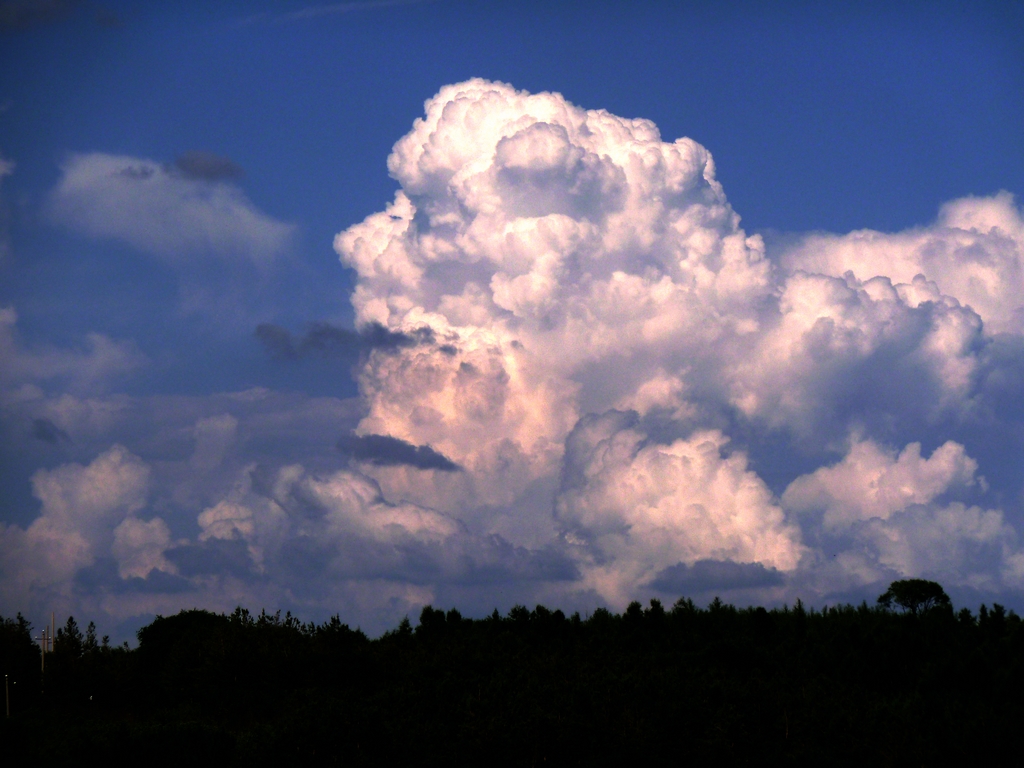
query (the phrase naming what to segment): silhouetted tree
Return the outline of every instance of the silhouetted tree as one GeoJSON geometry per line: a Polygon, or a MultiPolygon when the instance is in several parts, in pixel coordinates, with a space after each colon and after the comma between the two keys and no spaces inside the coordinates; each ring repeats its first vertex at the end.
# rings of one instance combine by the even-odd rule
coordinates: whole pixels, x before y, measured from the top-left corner
{"type": "MultiPolygon", "coordinates": [[[[85,639],[73,616],[69,616],[63,628],[58,628],[55,640],[54,651],[68,657],[77,657],[83,654],[85,639]]],[[[93,639],[95,639],[95,628],[93,624],[93,639]]]]}
{"type": "Polygon", "coordinates": [[[938,583],[922,579],[907,579],[892,582],[888,590],[878,597],[877,603],[887,609],[891,609],[894,603],[906,613],[913,615],[925,612],[934,608],[951,608],[951,600],[938,583]]]}
{"type": "MultiPolygon", "coordinates": [[[[12,703],[12,721],[0,724],[2,752],[44,762],[81,757],[123,759],[124,754],[156,755],[150,762],[178,765],[188,755],[203,754],[225,764],[262,765],[314,761],[319,765],[599,764],[634,761],[640,744],[646,762],[691,762],[858,765],[991,762],[1014,746],[1015,727],[1024,716],[1024,621],[998,604],[953,616],[941,586],[918,579],[894,583],[876,606],[741,608],[718,599],[703,607],[683,597],[668,610],[655,599],[647,609],[632,603],[621,615],[600,607],[586,618],[537,605],[477,619],[425,606],[414,631],[408,620],[374,641],[334,616],[321,625],[305,624],[288,614],[239,610],[227,615],[195,610],[158,618],[140,630],[137,650],[93,644],[96,633],[70,622],[60,631],[64,646],[46,664],[45,692],[12,703]]],[[[25,668],[39,681],[39,653],[25,622],[0,621],[0,652],[11,639],[25,652],[25,668]]]]}

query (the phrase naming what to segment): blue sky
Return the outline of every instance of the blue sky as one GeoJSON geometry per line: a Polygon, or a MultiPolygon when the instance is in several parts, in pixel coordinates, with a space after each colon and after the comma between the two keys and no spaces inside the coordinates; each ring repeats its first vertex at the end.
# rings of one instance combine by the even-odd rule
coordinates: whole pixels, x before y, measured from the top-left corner
{"type": "MultiPolygon", "coordinates": [[[[735,601],[859,599],[900,574],[935,577],[962,599],[1021,605],[1016,536],[1024,517],[1018,389],[1022,358],[1014,284],[1024,257],[1017,196],[1024,194],[1024,15],[1014,4],[503,3],[441,2],[148,4],[14,1],[0,4],[0,277],[5,334],[0,347],[0,435],[1,613],[74,610],[122,633],[154,614],[186,606],[290,608],[310,618],[334,613],[377,632],[430,600],[481,611],[536,599],[584,608],[672,592],[670,574],[735,572],[720,584],[735,601]],[[719,217],[703,238],[760,235],[767,248],[748,243],[749,290],[729,306],[696,298],[703,327],[730,317],[716,342],[640,344],[612,321],[592,327],[612,347],[563,370],[520,361],[521,370],[547,371],[500,396],[538,414],[537,381],[554,382],[550,413],[572,413],[566,425],[535,427],[551,444],[544,460],[496,421],[477,434],[451,414],[429,430],[413,417],[440,406],[417,400],[414,366],[431,342],[444,362],[443,333],[526,334],[514,285],[499,318],[461,321],[423,285],[399,289],[333,246],[335,236],[381,210],[404,188],[421,216],[443,202],[399,162],[388,175],[388,156],[440,89],[475,77],[531,93],[555,92],[577,107],[656,123],[663,143],[687,136],[710,152],[723,198],[698,203],[719,217]],[[760,522],[719,542],[682,512],[723,471],[739,483],[728,494],[760,522]],[[849,272],[843,316],[816,309],[852,346],[815,341],[786,308],[849,272]],[[666,469],[647,518],[634,520],[618,490],[701,447],[718,446],[707,477],[666,469]],[[598,477],[580,441],[591,426],[612,443],[635,438],[627,463],[598,477]],[[915,269],[937,287],[928,299],[906,287],[883,314],[873,277],[912,287],[915,269]],[[350,299],[358,284],[381,301],[404,295],[404,309],[354,311],[350,299]],[[522,455],[499,470],[480,435],[503,435],[522,455]],[[297,520],[329,508],[349,521],[336,530],[305,528],[297,520]],[[344,507],[342,485],[380,496],[372,510],[344,507]],[[606,383],[625,359],[637,377],[628,396],[606,383]],[[934,542],[947,523],[968,543],[936,555],[934,542]],[[429,449],[452,459],[458,472],[416,466],[429,449]],[[392,519],[366,544],[353,519],[392,519]],[[882,232],[863,253],[846,247],[857,229],[882,232]],[[347,454],[334,445],[351,432],[393,440],[361,442],[347,454]],[[625,534],[613,543],[594,521],[612,515],[625,534]],[[283,484],[289,466],[292,507],[261,487],[283,484]],[[564,485],[576,469],[596,480],[586,488],[564,485]],[[903,489],[902,501],[880,502],[886,482],[903,489]],[[681,391],[673,411],[650,392],[681,391]],[[879,551],[877,538],[902,542],[899,555],[879,551]],[[124,173],[146,180],[146,193],[123,185],[124,173]],[[859,487],[875,501],[842,506],[859,487]],[[823,276],[813,289],[796,282],[797,273],[823,276]],[[268,544],[274,514],[288,520],[268,544]],[[961,266],[979,252],[981,274],[961,266]],[[723,199],[740,222],[720,218],[723,199]],[[414,394],[396,400],[399,380],[414,394]]],[[[574,290],[598,274],[562,267],[549,312],[601,312],[574,290]]],[[[550,357],[593,340],[550,335],[551,315],[532,341],[550,357]]],[[[626,274],[656,251],[609,249],[594,251],[626,274]]],[[[593,223],[612,201],[605,185],[595,209],[572,208],[593,223]]],[[[470,257],[463,254],[431,278],[440,285],[470,257]]],[[[715,521],[717,497],[699,503],[715,521]]],[[[472,355],[457,364],[489,370],[472,355]]]]}

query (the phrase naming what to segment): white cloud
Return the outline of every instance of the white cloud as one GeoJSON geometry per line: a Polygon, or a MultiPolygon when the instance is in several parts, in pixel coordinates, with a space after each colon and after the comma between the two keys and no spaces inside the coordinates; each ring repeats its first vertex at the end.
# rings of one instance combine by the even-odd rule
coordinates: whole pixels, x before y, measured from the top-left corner
{"type": "MultiPolygon", "coordinates": [[[[852,271],[858,279],[865,280],[878,276],[887,276],[895,283],[914,284],[917,275],[933,283],[939,292],[955,298],[978,313],[990,333],[1024,333],[1024,220],[1010,193],[1003,191],[991,197],[971,197],[955,200],[944,205],[935,224],[894,234],[862,230],[843,235],[816,234],[807,236],[782,255],[782,263],[790,270],[800,269],[836,276],[852,271]]],[[[918,302],[932,300],[932,293],[910,290],[906,291],[906,299],[914,306],[918,302]]]]}
{"type": "Polygon", "coordinates": [[[622,606],[635,597],[637,585],[651,580],[659,571],[675,565],[709,559],[761,564],[787,572],[796,568],[803,553],[799,529],[788,521],[764,482],[750,469],[745,455],[739,451],[726,454],[728,439],[718,431],[701,431],[667,444],[654,444],[634,426],[632,415],[613,412],[582,421],[569,439],[563,489],[556,502],[556,517],[566,528],[568,540],[579,548],[585,561],[584,576],[590,586],[609,601],[622,606]]]}
{"type": "MultiPolygon", "coordinates": [[[[82,353],[23,350],[13,340],[14,315],[0,315],[0,353],[17,364],[4,408],[24,423],[43,417],[84,446],[121,440],[148,459],[153,518],[145,522],[131,504],[108,513],[93,540],[67,526],[60,531],[70,569],[105,556],[127,583],[163,571],[188,586],[191,604],[286,601],[313,611],[341,605],[381,618],[447,594],[603,601],[620,606],[648,591],[722,575],[783,600],[866,588],[899,575],[937,577],[952,585],[1008,590],[1024,583],[1008,481],[989,497],[980,462],[1008,461],[1023,448],[1010,425],[1004,459],[977,447],[1024,387],[1018,333],[1021,216],[1008,195],[953,201],[934,225],[894,235],[809,236],[771,262],[760,237],[746,234],[717,180],[711,153],[691,139],[663,142],[654,123],[576,107],[557,93],[528,94],[499,83],[476,80],[442,88],[391,154],[387,166],[401,187],[392,204],[336,235],[335,248],[357,279],[352,298],[358,324],[380,323],[411,343],[374,348],[360,361],[358,402],[256,391],[200,398],[46,395],[35,384],[59,376],[102,379],[126,368],[124,349],[106,339],[82,353]],[[394,438],[352,444],[392,446],[392,461],[329,450],[355,427],[357,435],[394,438]],[[849,441],[839,462],[821,456],[849,441]],[[430,455],[434,461],[403,463],[400,455],[430,455]],[[189,528],[192,537],[172,542],[171,532],[189,528]],[[779,499],[767,483],[790,484],[779,499]],[[925,457],[919,439],[940,446],[925,457]]],[[[119,238],[175,262],[185,255],[240,255],[266,262],[282,249],[288,228],[261,215],[224,181],[198,181],[148,161],[88,154],[71,159],[51,202],[57,216],[85,232],[119,238]]],[[[111,611],[166,604],[135,595],[111,611]]],[[[7,528],[4,542],[25,541],[31,529],[7,528]]]]}
{"type": "MultiPolygon", "coordinates": [[[[1,582],[8,602],[28,602],[53,590],[65,595],[75,573],[110,552],[113,545],[124,556],[126,572],[138,570],[139,565],[131,562],[132,528],[123,524],[145,505],[149,489],[150,467],[120,445],[114,445],[86,466],[75,463],[65,464],[51,470],[39,470],[32,477],[33,493],[42,504],[39,516],[25,529],[12,525],[0,529],[4,578],[1,582]]],[[[149,523],[151,529],[159,529],[163,522],[149,523]]]]}
{"type": "Polygon", "coordinates": [[[83,350],[48,347],[27,348],[19,342],[16,332],[17,314],[13,307],[0,307],[0,384],[10,388],[21,384],[63,380],[72,390],[91,390],[104,388],[109,382],[140,368],[147,361],[132,342],[115,341],[102,334],[87,332],[83,350]]]}
{"type": "Polygon", "coordinates": [[[977,463],[968,456],[962,445],[949,441],[935,449],[928,459],[922,456],[920,443],[909,444],[898,454],[866,439],[854,439],[846,456],[840,462],[794,480],[782,495],[782,506],[800,515],[809,526],[820,513],[825,543],[846,540],[842,569],[856,573],[855,580],[877,580],[892,576],[937,578],[948,583],[991,589],[1013,584],[1013,580],[1002,584],[1001,572],[1011,570],[1019,555],[1016,532],[1005,521],[1001,511],[943,499],[945,495],[985,486],[985,481],[976,477],[977,463]]]}
{"type": "Polygon", "coordinates": [[[716,180],[710,153],[689,139],[663,144],[653,123],[579,109],[557,94],[527,94],[503,85],[477,80],[445,88],[426,104],[427,115],[394,148],[388,167],[403,187],[392,206],[339,234],[335,243],[344,263],[356,269],[359,279],[353,298],[358,322],[382,322],[397,331],[429,326],[442,343],[390,354],[374,353],[359,379],[369,411],[360,431],[392,435],[418,445],[429,444],[467,469],[461,476],[405,478],[398,470],[373,470],[387,494],[451,509],[451,498],[469,499],[469,506],[509,505],[532,484],[557,474],[565,438],[583,412],[608,410],[656,378],[674,392],[686,390],[679,367],[717,358],[716,342],[750,333],[758,327],[758,310],[770,294],[770,269],[760,239],[744,235],[716,180]]]}
{"type": "Polygon", "coordinates": [[[61,179],[49,198],[49,211],[56,221],[91,236],[118,239],[176,265],[196,257],[215,257],[249,261],[264,268],[287,248],[294,228],[259,211],[235,185],[222,181],[211,181],[193,178],[170,167],[145,159],[96,153],[71,155],[63,166],[61,179]]]}
{"type": "Polygon", "coordinates": [[[197,421],[194,429],[196,444],[195,450],[190,460],[190,465],[195,469],[201,471],[212,471],[221,465],[227,452],[235,441],[238,427],[238,418],[226,413],[215,416],[202,418],[197,421]]]}
{"type": "Polygon", "coordinates": [[[945,506],[916,506],[897,513],[885,521],[875,518],[867,522],[858,533],[858,539],[875,552],[879,563],[904,577],[932,577],[948,583],[992,589],[1001,587],[1000,574],[1004,569],[1003,561],[1018,553],[1015,531],[1005,523],[1002,512],[956,502],[945,506]]]}
{"type": "Polygon", "coordinates": [[[928,504],[950,489],[974,486],[977,462],[970,458],[962,445],[949,441],[937,448],[929,458],[922,457],[920,443],[909,444],[898,454],[884,449],[872,440],[853,440],[847,455],[838,464],[818,469],[793,481],[783,494],[782,502],[785,507],[800,513],[823,512],[825,529],[836,530],[873,517],[886,521],[895,513],[914,505],[928,504]]]}
{"type": "Polygon", "coordinates": [[[124,579],[132,577],[146,578],[154,569],[172,573],[176,570],[167,560],[164,554],[171,544],[170,532],[165,522],[158,517],[146,522],[129,516],[114,529],[114,539],[111,549],[112,554],[118,562],[120,577],[124,579]]]}
{"type": "MultiPolygon", "coordinates": [[[[601,553],[587,587],[621,600],[659,568],[704,558],[759,562],[787,571],[795,568],[803,553],[800,535],[740,451],[725,453],[729,438],[721,427],[737,416],[758,432],[782,429],[813,451],[842,439],[853,425],[887,424],[932,425],[971,414],[987,359],[983,325],[1005,316],[959,284],[956,248],[946,246],[943,269],[882,269],[891,260],[880,245],[874,268],[847,273],[849,266],[786,254],[783,270],[771,267],[759,237],[746,235],[725,197],[709,151],[687,138],[666,144],[652,123],[578,108],[556,93],[527,94],[502,84],[476,80],[445,87],[425,105],[426,113],[395,146],[387,166],[402,188],[389,208],[338,234],[334,247],[359,278],[352,298],[358,323],[378,322],[403,333],[429,326],[438,343],[373,353],[358,375],[367,413],[358,430],[431,446],[463,467],[461,474],[367,466],[386,498],[407,499],[486,529],[520,514],[555,536],[524,500],[570,470],[565,441],[585,416],[633,408],[659,432],[692,437],[649,440],[647,428],[624,428],[598,441],[619,458],[558,499],[559,521],[601,553]],[[741,514],[722,495],[705,498],[711,477],[749,496],[741,514]]],[[[947,206],[938,227],[904,235],[919,261],[945,241],[966,242],[1010,275],[1020,218],[1006,195],[947,206]]],[[[903,477],[910,499],[928,494],[928,472],[903,477]]],[[[837,507],[828,513],[829,524],[852,511],[837,507]]],[[[577,550],[585,569],[595,550],[577,550]]],[[[976,468],[960,447],[963,467],[976,468]]]]}
{"type": "MultiPolygon", "coordinates": [[[[753,339],[750,352],[730,363],[726,376],[734,404],[748,416],[762,418],[777,426],[788,426],[803,434],[820,433],[829,422],[848,417],[848,408],[900,410],[926,418],[960,412],[972,395],[981,361],[981,322],[974,312],[918,281],[910,285],[895,285],[886,277],[875,277],[863,283],[850,276],[839,278],[796,271],[781,283],[777,314],[765,321],[764,332],[753,339]],[[933,290],[928,303],[907,301],[907,292],[933,290]],[[914,392],[913,402],[892,401],[914,392]]],[[[843,432],[848,425],[840,422],[834,427],[843,432]]]]}
{"type": "Polygon", "coordinates": [[[224,543],[243,542],[254,570],[298,593],[315,595],[317,600],[343,583],[358,591],[367,583],[381,580],[432,587],[468,581],[519,578],[529,581],[544,577],[564,578],[565,564],[549,560],[494,535],[476,536],[452,516],[409,502],[388,502],[375,481],[361,473],[345,470],[322,474],[310,472],[300,465],[289,465],[255,483],[258,467],[246,467],[232,493],[201,513],[197,519],[202,530],[198,541],[209,549],[224,543]]]}

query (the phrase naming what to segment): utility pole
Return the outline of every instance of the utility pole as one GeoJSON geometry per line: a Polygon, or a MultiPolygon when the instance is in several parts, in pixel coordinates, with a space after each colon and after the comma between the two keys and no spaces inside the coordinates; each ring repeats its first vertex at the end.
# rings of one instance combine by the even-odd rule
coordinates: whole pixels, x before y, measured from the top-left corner
{"type": "Polygon", "coordinates": [[[9,719],[10,717],[9,684],[8,679],[8,674],[5,673],[5,692],[6,714],[6,718],[9,719]]]}

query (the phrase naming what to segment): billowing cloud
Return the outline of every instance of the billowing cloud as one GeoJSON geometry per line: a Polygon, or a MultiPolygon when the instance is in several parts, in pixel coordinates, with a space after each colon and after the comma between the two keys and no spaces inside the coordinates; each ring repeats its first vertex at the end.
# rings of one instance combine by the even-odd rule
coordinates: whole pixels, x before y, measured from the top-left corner
{"type": "MultiPolygon", "coordinates": [[[[689,138],[664,143],[652,122],[579,109],[557,94],[527,94],[502,84],[476,80],[444,88],[425,104],[425,114],[395,146],[387,166],[401,187],[390,207],[337,235],[334,247],[359,278],[352,298],[360,328],[379,323],[395,334],[426,326],[452,347],[446,352],[427,346],[371,353],[358,376],[367,412],[356,434],[392,436],[411,445],[430,445],[466,470],[456,477],[369,466],[387,498],[406,498],[481,525],[501,525],[501,516],[525,516],[563,541],[581,568],[581,586],[617,603],[674,569],[706,561],[742,563],[789,575],[814,566],[817,541],[853,516],[862,528],[862,543],[881,525],[891,540],[909,542],[915,514],[967,542],[1005,525],[999,511],[928,504],[955,485],[985,493],[963,445],[946,443],[928,460],[912,445],[894,459],[868,440],[856,443],[846,463],[791,485],[784,504],[769,489],[729,431],[790,445],[795,454],[835,449],[852,430],[935,429],[974,418],[993,367],[991,333],[1014,331],[1022,221],[1008,194],[946,205],[936,226],[894,236],[809,237],[772,264],[759,237],[744,233],[718,182],[710,152],[689,138]],[[844,497],[813,518],[797,512],[813,488],[844,497]],[[869,466],[882,473],[875,496],[842,496],[841,486],[859,483],[869,466]],[[534,503],[540,488],[548,488],[556,516],[545,524],[534,503]]],[[[894,573],[918,571],[921,563],[875,536],[873,558],[894,573]]],[[[999,557],[983,568],[999,570],[999,557]]]]}
{"type": "Polygon", "coordinates": [[[44,347],[28,348],[19,342],[16,331],[17,313],[13,307],[0,307],[0,387],[12,387],[27,383],[40,383],[57,380],[74,390],[89,390],[102,389],[113,381],[143,366],[147,360],[131,342],[113,340],[102,334],[88,332],[82,349],[44,347]]]}
{"type": "Polygon", "coordinates": [[[911,285],[895,285],[886,277],[875,277],[863,283],[850,276],[839,278],[799,271],[785,278],[779,289],[778,312],[767,321],[748,353],[729,364],[726,376],[733,404],[746,415],[808,435],[816,432],[841,436],[852,418],[865,418],[873,412],[901,413],[925,420],[962,409],[971,399],[983,357],[982,322],[974,312],[919,279],[911,285]],[[917,300],[913,291],[931,291],[927,300],[917,300]],[[884,370],[886,386],[879,387],[879,371],[884,370]]]}
{"type": "MultiPolygon", "coordinates": [[[[109,445],[116,441],[145,458],[145,492],[105,506],[90,534],[62,527],[68,546],[85,541],[49,578],[102,583],[111,613],[164,609],[175,600],[224,608],[249,600],[316,613],[344,606],[377,628],[424,603],[452,597],[482,608],[513,600],[621,606],[644,594],[729,592],[762,601],[866,596],[900,575],[936,578],[950,587],[1009,594],[1024,588],[1024,552],[1019,548],[1024,342],[1020,305],[1021,214],[1008,194],[952,201],[934,225],[899,234],[808,235],[769,255],[760,236],[746,233],[717,179],[711,152],[689,138],[665,142],[652,122],[578,108],[556,93],[529,94],[500,83],[473,80],[442,88],[387,159],[399,189],[391,205],[338,233],[334,248],[354,276],[355,330],[318,323],[299,333],[265,323],[255,333],[271,356],[284,360],[320,355],[352,360],[360,398],[346,401],[256,390],[198,398],[135,398],[80,391],[49,395],[22,387],[3,406],[41,456],[58,441],[81,462],[38,473],[39,520],[58,520],[59,492],[83,473],[144,461],[109,445]]],[[[83,231],[121,238],[155,254],[240,254],[267,260],[279,251],[287,228],[260,215],[228,182],[234,171],[215,157],[193,157],[170,166],[90,154],[71,159],[52,201],[56,213],[83,231]]],[[[1,337],[23,383],[73,368],[63,356],[18,348],[1,337]]],[[[86,359],[117,360],[109,339],[87,350],[86,359]]],[[[37,522],[7,528],[4,541],[27,537],[37,522]]]]}
{"type": "Polygon", "coordinates": [[[55,221],[88,235],[120,240],[175,265],[199,257],[247,261],[264,267],[287,249],[294,227],[278,221],[259,211],[237,187],[227,182],[230,161],[204,154],[184,155],[176,165],[166,166],[151,160],[97,153],[71,155],[63,165],[60,181],[49,197],[49,211],[55,221]]]}
{"type": "MultiPolygon", "coordinates": [[[[527,94],[499,84],[472,81],[446,88],[426,104],[427,114],[394,148],[388,167],[402,186],[393,206],[340,234],[335,243],[343,261],[359,274],[353,299],[359,324],[378,322],[397,332],[427,325],[455,349],[455,354],[424,348],[371,357],[359,380],[370,411],[359,430],[432,446],[469,471],[466,494],[480,504],[508,504],[533,483],[558,474],[565,439],[582,414],[616,407],[655,380],[669,394],[706,384],[696,372],[698,361],[716,357],[712,341],[743,336],[759,327],[758,312],[771,296],[770,269],[760,239],[744,235],[716,180],[710,153],[689,139],[663,144],[653,123],[578,109],[556,94],[527,94]]],[[[381,477],[386,489],[437,505],[447,493],[430,494],[381,477]]]]}
{"type": "Polygon", "coordinates": [[[788,508],[801,513],[821,511],[826,530],[837,530],[862,521],[874,519],[887,520],[895,513],[914,505],[928,504],[951,488],[974,486],[977,463],[966,454],[963,446],[950,441],[937,448],[929,458],[922,457],[920,443],[909,444],[898,454],[885,450],[871,440],[856,440],[841,463],[819,469],[792,482],[783,495],[782,502],[788,508]]]}
{"type": "Polygon", "coordinates": [[[244,542],[248,569],[268,576],[297,593],[318,594],[324,581],[361,582],[380,580],[411,583],[431,590],[439,585],[517,580],[566,579],[576,574],[570,562],[551,553],[532,552],[493,535],[476,536],[451,516],[407,502],[391,503],[384,498],[378,484],[366,475],[346,470],[318,476],[295,464],[260,479],[257,468],[247,467],[231,494],[200,514],[200,544],[207,547],[233,542],[244,542]]]}
{"type": "Polygon", "coordinates": [[[166,558],[165,553],[171,543],[169,530],[165,522],[158,517],[146,522],[133,517],[126,517],[114,530],[114,540],[110,551],[118,563],[118,571],[121,578],[145,578],[154,570],[173,572],[174,568],[166,558]]]}
{"type": "Polygon", "coordinates": [[[220,466],[224,459],[226,453],[235,441],[238,427],[238,419],[229,413],[214,416],[201,418],[196,422],[194,430],[196,443],[195,450],[189,462],[194,469],[201,471],[211,471],[220,466]]]}
{"type": "Polygon", "coordinates": [[[636,415],[612,411],[600,417],[583,417],[568,439],[562,489],[557,499],[556,516],[566,529],[568,542],[579,550],[585,574],[596,591],[616,603],[629,600],[637,584],[663,577],[663,570],[681,562],[687,565],[706,560],[758,563],[776,570],[790,571],[797,567],[803,551],[798,528],[788,522],[763,481],[750,468],[743,452],[723,453],[729,441],[718,431],[700,431],[667,444],[657,444],[636,427],[636,415]]]}
{"type": "Polygon", "coordinates": [[[845,235],[810,234],[787,250],[782,260],[787,269],[798,269],[835,276],[850,272],[861,281],[884,275],[893,282],[906,285],[905,298],[913,307],[948,295],[980,315],[988,333],[1024,333],[1024,219],[1011,194],[1004,191],[990,197],[967,197],[943,205],[935,225],[893,234],[862,230],[845,235]]]}
{"type": "MultiPolygon", "coordinates": [[[[887,450],[870,440],[855,439],[842,461],[793,480],[781,498],[782,505],[803,517],[809,528],[818,530],[825,546],[840,544],[851,578],[875,581],[891,575],[934,578],[954,584],[968,584],[977,588],[998,588],[1020,558],[1015,530],[1005,522],[1002,512],[949,499],[951,494],[962,494],[978,484],[984,489],[985,479],[976,477],[977,463],[967,455],[962,445],[949,441],[935,449],[929,458],[922,456],[920,444],[912,443],[899,452],[887,450]],[[812,522],[820,514],[820,528],[812,522]]],[[[1008,584],[1013,587],[1014,578],[1009,575],[1008,584]]]]}
{"type": "Polygon", "coordinates": [[[42,505],[40,515],[25,529],[12,525],[0,528],[4,592],[38,599],[47,595],[67,595],[75,573],[102,557],[111,555],[120,562],[123,574],[137,574],[145,570],[145,559],[152,568],[164,565],[157,551],[159,544],[153,534],[167,531],[158,517],[146,524],[133,516],[145,506],[149,489],[150,469],[144,462],[121,446],[114,445],[86,466],[74,463],[36,472],[32,479],[33,493],[42,505]]]}

